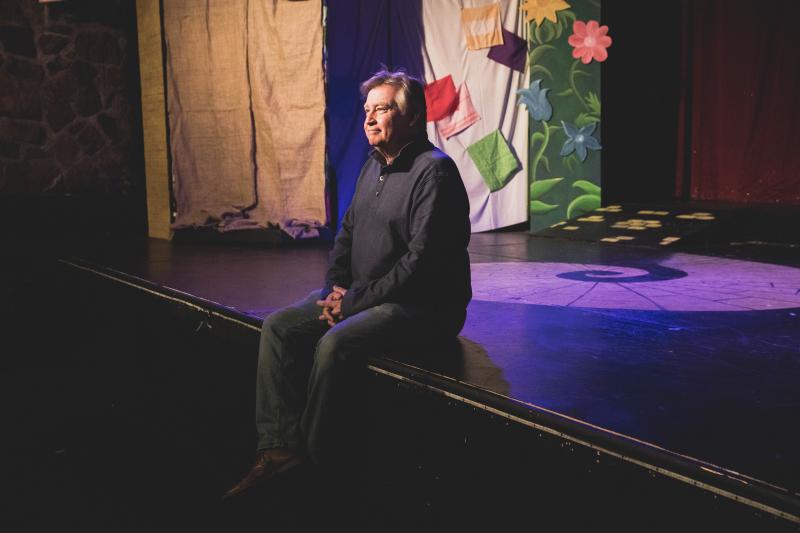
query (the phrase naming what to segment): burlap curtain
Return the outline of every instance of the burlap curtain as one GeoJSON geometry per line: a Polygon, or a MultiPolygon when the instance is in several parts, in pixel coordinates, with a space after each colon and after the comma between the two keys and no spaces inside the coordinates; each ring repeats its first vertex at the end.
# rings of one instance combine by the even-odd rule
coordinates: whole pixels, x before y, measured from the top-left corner
{"type": "Polygon", "coordinates": [[[222,229],[264,227],[294,219],[324,222],[324,153],[325,147],[321,7],[320,1],[256,0],[165,0],[163,4],[167,54],[168,110],[173,187],[177,208],[175,227],[215,224],[222,229]]]}

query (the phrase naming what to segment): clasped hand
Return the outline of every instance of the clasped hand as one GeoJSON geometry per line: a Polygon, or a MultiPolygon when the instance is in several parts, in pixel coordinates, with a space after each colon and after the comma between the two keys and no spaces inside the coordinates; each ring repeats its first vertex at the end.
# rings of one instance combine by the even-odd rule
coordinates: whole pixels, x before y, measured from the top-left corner
{"type": "Polygon", "coordinates": [[[333,326],[342,319],[342,312],[341,307],[342,299],[348,290],[338,286],[333,286],[333,289],[324,300],[317,300],[316,305],[321,306],[322,312],[318,319],[326,321],[331,326],[333,326]]]}

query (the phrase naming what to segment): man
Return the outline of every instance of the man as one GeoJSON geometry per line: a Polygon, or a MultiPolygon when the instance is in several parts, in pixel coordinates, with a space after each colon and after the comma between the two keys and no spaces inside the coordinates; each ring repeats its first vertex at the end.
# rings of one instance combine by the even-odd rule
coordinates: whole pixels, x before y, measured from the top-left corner
{"type": "Polygon", "coordinates": [[[344,217],[331,254],[331,261],[324,290],[312,292],[306,299],[266,317],[262,328],[257,376],[256,424],[259,436],[256,462],[242,481],[227,492],[225,497],[240,493],[310,458],[315,463],[331,463],[342,438],[342,421],[352,376],[365,366],[367,357],[404,345],[454,337],[462,328],[471,294],[468,246],[470,236],[469,203],[455,162],[427,141],[424,85],[404,72],[379,71],[361,85],[362,95],[366,96],[364,130],[373,151],[362,169],[351,204],[344,217]]]}

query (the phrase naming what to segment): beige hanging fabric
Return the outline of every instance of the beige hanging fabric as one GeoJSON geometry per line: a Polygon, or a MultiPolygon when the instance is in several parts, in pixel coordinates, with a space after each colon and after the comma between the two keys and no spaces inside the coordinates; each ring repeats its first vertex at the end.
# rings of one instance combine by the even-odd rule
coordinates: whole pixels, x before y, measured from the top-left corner
{"type": "Polygon", "coordinates": [[[213,224],[224,230],[266,226],[286,220],[325,221],[324,192],[324,151],[325,147],[321,9],[320,1],[290,2],[283,0],[170,0],[163,3],[167,50],[168,110],[174,194],[178,208],[174,228],[213,224]]]}
{"type": "Polygon", "coordinates": [[[325,96],[322,65],[322,29],[320,0],[299,2],[251,0],[249,12],[251,28],[249,40],[250,75],[255,126],[256,159],[259,175],[257,190],[259,202],[251,214],[252,219],[280,222],[283,227],[292,219],[325,222],[324,186],[325,134],[325,96]]]}

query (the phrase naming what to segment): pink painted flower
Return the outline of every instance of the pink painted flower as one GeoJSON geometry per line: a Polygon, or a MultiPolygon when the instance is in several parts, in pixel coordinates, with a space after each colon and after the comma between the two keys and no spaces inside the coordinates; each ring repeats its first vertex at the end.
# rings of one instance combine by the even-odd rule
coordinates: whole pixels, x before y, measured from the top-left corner
{"type": "Polygon", "coordinates": [[[583,64],[588,64],[593,59],[599,62],[605,61],[608,56],[607,49],[612,43],[612,39],[606,35],[608,31],[608,26],[604,25],[600,27],[597,21],[591,20],[586,23],[577,19],[573,25],[573,34],[569,36],[568,41],[570,45],[574,47],[572,55],[575,59],[580,58],[583,64]]]}

